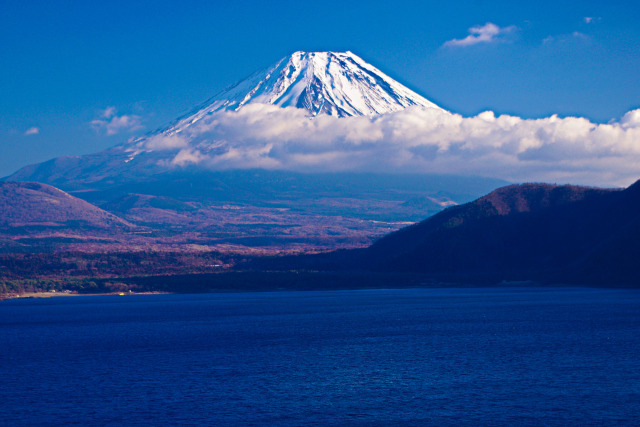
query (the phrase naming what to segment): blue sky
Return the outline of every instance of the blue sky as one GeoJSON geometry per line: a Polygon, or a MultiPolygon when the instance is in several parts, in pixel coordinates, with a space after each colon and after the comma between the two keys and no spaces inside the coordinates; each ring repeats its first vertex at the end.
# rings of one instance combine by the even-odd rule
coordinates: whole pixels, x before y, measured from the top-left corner
{"type": "Polygon", "coordinates": [[[7,175],[22,166],[58,156],[92,153],[156,128],[193,107],[222,88],[296,50],[349,50],[448,110],[470,117],[486,110],[528,118],[577,115],[601,124],[622,117],[627,111],[640,107],[640,24],[640,7],[637,2],[553,1],[518,2],[510,1],[384,1],[353,2],[345,1],[304,2],[128,1],[124,2],[48,1],[4,1],[0,15],[0,145],[0,175],[7,175]]]}

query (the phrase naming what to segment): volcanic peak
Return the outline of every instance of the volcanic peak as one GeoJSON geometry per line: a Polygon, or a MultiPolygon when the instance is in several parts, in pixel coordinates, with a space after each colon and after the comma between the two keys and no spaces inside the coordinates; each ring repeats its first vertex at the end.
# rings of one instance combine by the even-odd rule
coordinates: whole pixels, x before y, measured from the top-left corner
{"type": "Polygon", "coordinates": [[[411,106],[416,106],[441,109],[438,106],[404,86],[351,52],[311,52],[297,51],[287,57],[283,58],[274,65],[256,73],[220,92],[168,127],[162,130],[166,135],[177,133],[206,116],[220,110],[238,110],[247,104],[260,103],[276,105],[282,107],[294,107],[306,110],[309,116],[327,115],[340,117],[377,115],[398,111],[411,106]]]}

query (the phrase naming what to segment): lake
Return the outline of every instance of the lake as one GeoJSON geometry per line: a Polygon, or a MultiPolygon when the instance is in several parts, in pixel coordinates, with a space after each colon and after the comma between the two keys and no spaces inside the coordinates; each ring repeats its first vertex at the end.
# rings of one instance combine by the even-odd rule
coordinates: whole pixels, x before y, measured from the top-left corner
{"type": "Polygon", "coordinates": [[[640,291],[575,288],[464,288],[456,289],[428,289],[103,296],[9,300],[0,303],[0,425],[66,424],[117,425],[181,424],[186,425],[379,425],[402,424],[469,425],[632,425],[640,422],[640,291]]]}

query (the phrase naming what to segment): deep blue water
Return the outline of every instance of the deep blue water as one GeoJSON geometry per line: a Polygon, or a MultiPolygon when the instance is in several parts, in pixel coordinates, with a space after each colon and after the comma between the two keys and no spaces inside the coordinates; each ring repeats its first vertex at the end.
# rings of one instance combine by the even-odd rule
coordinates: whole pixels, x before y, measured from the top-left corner
{"type": "Polygon", "coordinates": [[[41,424],[121,425],[142,424],[224,425],[229,424],[306,425],[375,424],[494,425],[639,424],[640,418],[640,290],[554,289],[449,289],[247,293],[188,295],[106,296],[13,300],[0,303],[0,425],[41,424]]]}

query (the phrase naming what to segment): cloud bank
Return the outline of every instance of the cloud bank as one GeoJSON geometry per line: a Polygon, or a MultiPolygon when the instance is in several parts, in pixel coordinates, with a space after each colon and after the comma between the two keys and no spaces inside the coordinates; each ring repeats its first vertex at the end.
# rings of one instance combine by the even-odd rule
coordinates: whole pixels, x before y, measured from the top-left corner
{"type": "Polygon", "coordinates": [[[444,47],[460,47],[469,46],[481,43],[491,43],[500,40],[503,35],[513,32],[516,28],[515,26],[501,27],[489,22],[482,26],[477,26],[469,28],[469,35],[462,39],[453,39],[444,43],[444,47]]]}
{"type": "Polygon", "coordinates": [[[194,123],[179,133],[171,135],[158,134],[138,141],[130,150],[155,154],[165,166],[181,167],[195,165],[216,169],[259,168],[305,171],[370,171],[471,174],[495,177],[519,182],[526,181],[566,182],[596,185],[628,185],[640,177],[640,109],[629,111],[620,120],[598,125],[585,118],[553,116],[539,119],[528,119],[507,115],[496,115],[489,110],[471,118],[431,108],[409,108],[399,112],[373,117],[338,118],[329,116],[307,117],[305,110],[261,104],[250,104],[238,111],[222,111],[214,113],[194,123]]]}

